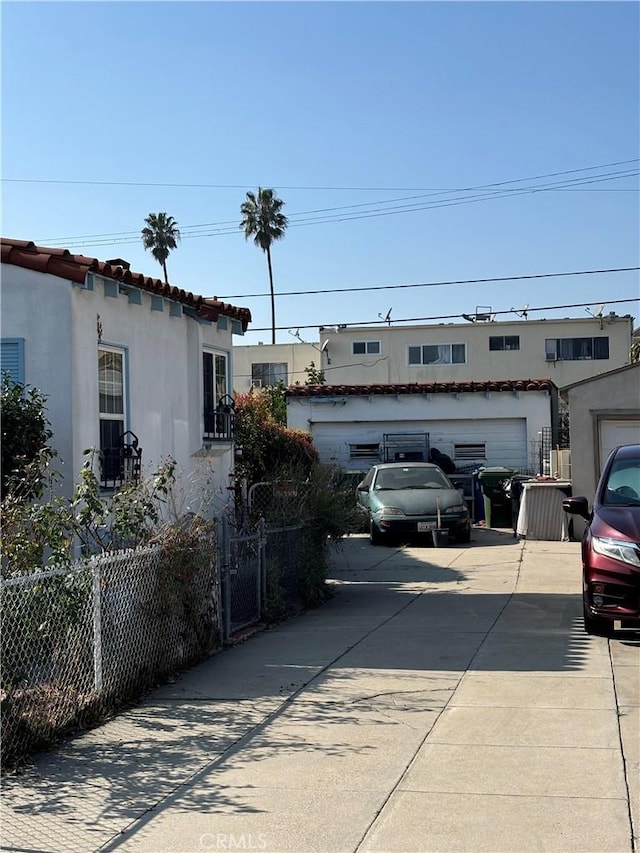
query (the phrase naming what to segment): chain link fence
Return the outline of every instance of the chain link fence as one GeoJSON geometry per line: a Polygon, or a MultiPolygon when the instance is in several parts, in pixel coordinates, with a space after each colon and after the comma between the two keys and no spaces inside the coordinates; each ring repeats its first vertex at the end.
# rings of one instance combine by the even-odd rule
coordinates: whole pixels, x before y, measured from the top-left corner
{"type": "Polygon", "coordinates": [[[305,483],[283,481],[285,482],[260,482],[252,485],[247,491],[247,513],[250,525],[256,527],[262,518],[269,529],[282,528],[299,523],[304,512],[305,488],[305,483]]]}
{"type": "Polygon", "coordinates": [[[225,519],[222,525],[221,542],[221,581],[224,639],[227,643],[235,633],[260,621],[262,614],[262,606],[264,575],[263,544],[264,533],[262,528],[252,532],[243,533],[234,530],[225,519]]]}
{"type": "Polygon", "coordinates": [[[304,524],[298,524],[293,526],[271,529],[266,533],[265,550],[266,595],[265,606],[268,612],[277,611],[273,614],[276,618],[278,610],[288,613],[301,609],[302,602],[301,576],[304,570],[304,524]]]}
{"type": "Polygon", "coordinates": [[[96,723],[128,699],[133,699],[259,622],[277,622],[319,600],[316,594],[324,583],[321,556],[326,536],[320,541],[305,513],[304,485],[260,483],[238,509],[218,521],[214,532],[195,538],[176,536],[172,542],[101,554],[69,566],[1,580],[0,587],[2,630],[0,641],[0,680],[2,764],[6,768],[68,731],[96,723]]]}
{"type": "Polygon", "coordinates": [[[101,555],[71,567],[2,580],[0,587],[2,626],[0,646],[2,765],[6,767],[70,729],[96,721],[127,698],[135,696],[221,645],[216,535],[200,538],[196,547],[175,549],[160,545],[101,555]]]}

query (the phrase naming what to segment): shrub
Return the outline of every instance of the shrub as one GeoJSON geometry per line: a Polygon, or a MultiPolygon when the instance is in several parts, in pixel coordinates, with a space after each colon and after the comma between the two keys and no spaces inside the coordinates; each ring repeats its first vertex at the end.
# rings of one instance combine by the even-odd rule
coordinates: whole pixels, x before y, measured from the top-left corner
{"type": "Polygon", "coordinates": [[[38,389],[13,382],[6,372],[2,378],[1,388],[2,430],[1,464],[2,464],[0,496],[3,500],[9,492],[21,489],[23,498],[38,496],[42,489],[42,479],[33,476],[34,470],[29,471],[30,477],[25,481],[25,475],[34,462],[52,458],[56,454],[48,445],[52,432],[45,414],[46,398],[38,389]]]}
{"type": "Polygon", "coordinates": [[[251,484],[273,479],[283,467],[293,466],[308,470],[317,459],[317,452],[308,433],[302,430],[288,429],[282,422],[282,395],[277,389],[253,389],[236,397],[236,412],[235,435],[236,446],[242,449],[236,464],[236,477],[244,478],[251,484]]]}

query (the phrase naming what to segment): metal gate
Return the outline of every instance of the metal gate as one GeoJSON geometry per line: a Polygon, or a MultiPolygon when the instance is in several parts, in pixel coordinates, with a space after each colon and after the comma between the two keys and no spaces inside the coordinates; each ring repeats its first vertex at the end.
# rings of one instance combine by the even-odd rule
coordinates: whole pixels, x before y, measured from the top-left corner
{"type": "Polygon", "coordinates": [[[227,521],[223,519],[221,542],[221,604],[224,640],[228,641],[232,635],[241,629],[257,623],[261,617],[265,567],[264,552],[265,538],[262,524],[255,532],[231,535],[227,521]]]}

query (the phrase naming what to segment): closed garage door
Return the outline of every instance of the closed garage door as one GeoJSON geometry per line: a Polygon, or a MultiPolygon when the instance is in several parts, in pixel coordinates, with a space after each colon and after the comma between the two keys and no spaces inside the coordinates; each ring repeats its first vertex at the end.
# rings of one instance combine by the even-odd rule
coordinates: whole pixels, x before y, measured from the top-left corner
{"type": "Polygon", "coordinates": [[[600,472],[611,450],[620,445],[640,443],[640,419],[602,419],[599,424],[600,440],[600,472]]]}
{"type": "Polygon", "coordinates": [[[375,453],[382,442],[384,433],[428,433],[430,446],[454,458],[458,469],[476,464],[490,466],[501,466],[524,470],[528,468],[528,454],[525,419],[499,419],[449,420],[426,422],[404,420],[401,426],[387,422],[351,423],[314,423],[312,428],[313,440],[318,450],[322,461],[337,464],[342,467],[365,470],[378,459],[375,453]],[[364,456],[369,449],[371,456],[364,456]]]}

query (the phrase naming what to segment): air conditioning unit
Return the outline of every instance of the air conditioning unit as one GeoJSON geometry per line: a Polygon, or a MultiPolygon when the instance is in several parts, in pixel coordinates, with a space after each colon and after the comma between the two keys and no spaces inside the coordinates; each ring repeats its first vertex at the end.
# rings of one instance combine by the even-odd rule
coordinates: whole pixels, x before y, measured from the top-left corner
{"type": "Polygon", "coordinates": [[[556,362],[557,360],[557,354],[553,353],[546,353],[545,358],[546,362],[556,362]]]}

